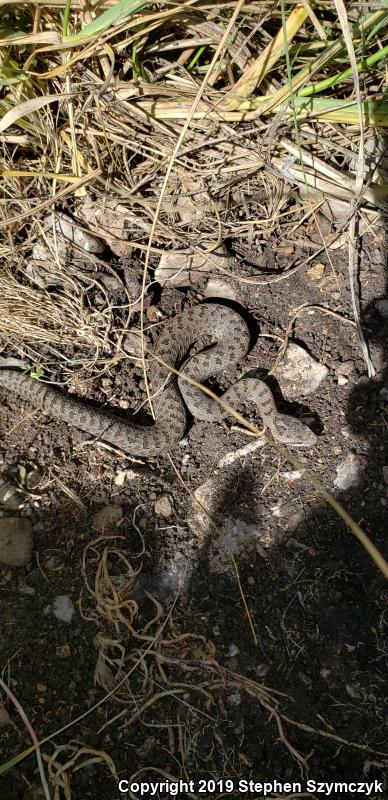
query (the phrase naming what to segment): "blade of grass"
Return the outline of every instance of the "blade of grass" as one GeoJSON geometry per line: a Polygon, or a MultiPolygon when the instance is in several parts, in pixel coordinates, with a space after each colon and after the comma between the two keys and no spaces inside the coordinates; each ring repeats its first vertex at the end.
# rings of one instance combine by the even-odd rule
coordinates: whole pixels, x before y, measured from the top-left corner
{"type": "MultiPolygon", "coordinates": [[[[231,109],[238,105],[238,98],[248,98],[272,68],[277,61],[284,55],[284,32],[282,26],[276,35],[252,65],[247,70],[227,94],[225,98],[229,98],[229,104],[226,99],[222,107],[231,109]]],[[[292,11],[287,20],[286,29],[287,41],[290,42],[305,21],[308,15],[306,11],[303,7],[299,6],[292,11]]]]}
{"type": "MultiPolygon", "coordinates": [[[[310,86],[301,89],[298,93],[298,97],[305,97],[324,91],[337,85],[352,76],[352,69],[350,66],[349,68],[337,74],[310,86]]],[[[388,56],[388,46],[385,47],[376,51],[361,61],[356,64],[357,72],[362,72],[388,56]]]]}
{"type": "MultiPolygon", "coordinates": [[[[261,112],[265,113],[271,110],[276,111],[290,98],[291,94],[297,94],[298,90],[317,73],[345,48],[343,36],[331,44],[315,59],[309,62],[308,66],[299,71],[293,78],[290,84],[288,83],[280,88],[277,92],[261,106],[261,112]]],[[[358,36],[366,31],[376,23],[386,16],[385,10],[379,10],[366,17],[360,25],[354,25],[352,31],[352,35],[358,36]]]]}
{"type": "Polygon", "coordinates": [[[0,132],[4,131],[20,119],[26,117],[47,105],[69,97],[67,94],[59,94],[57,95],[48,95],[32,98],[21,103],[15,106],[5,113],[3,117],[0,121],[0,132]]]}
{"type": "MultiPolygon", "coordinates": [[[[120,0],[115,5],[108,9],[87,25],[75,35],[68,36],[64,34],[64,41],[74,43],[94,36],[100,34],[115,23],[124,21],[128,17],[150,4],[150,0],[120,0]]],[[[65,24],[65,15],[64,17],[64,26],[65,24]]]]}
{"type": "Polygon", "coordinates": [[[358,255],[356,242],[357,220],[357,203],[362,194],[364,179],[365,160],[364,155],[364,123],[362,109],[361,92],[356,57],[345,5],[343,0],[334,0],[350,60],[357,106],[360,120],[360,135],[355,183],[356,197],[354,206],[356,211],[351,217],[349,225],[349,242],[348,246],[349,256],[349,281],[353,314],[356,325],[361,351],[366,365],[369,378],[374,377],[376,373],[369,354],[369,349],[362,329],[359,308],[359,299],[356,295],[356,282],[358,255]]]}

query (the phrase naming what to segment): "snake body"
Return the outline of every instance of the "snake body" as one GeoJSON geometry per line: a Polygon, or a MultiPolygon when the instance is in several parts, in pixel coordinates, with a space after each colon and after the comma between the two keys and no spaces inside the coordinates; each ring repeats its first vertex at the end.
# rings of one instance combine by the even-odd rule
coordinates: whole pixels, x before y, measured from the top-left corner
{"type": "MultiPolygon", "coordinates": [[[[11,391],[51,416],[132,454],[149,457],[167,452],[183,437],[187,423],[186,405],[195,418],[217,422],[227,415],[216,402],[191,385],[176,377],[154,359],[149,358],[149,377],[152,393],[155,424],[146,427],[114,414],[112,410],[98,409],[70,395],[40,381],[35,380],[14,369],[0,369],[0,387],[11,391]]],[[[185,311],[168,322],[159,337],[153,352],[162,360],[176,369],[184,368],[185,372],[201,384],[211,376],[242,360],[248,352],[250,337],[245,321],[236,311],[218,304],[204,304],[185,311]],[[194,345],[207,348],[186,360],[190,349],[194,345]]],[[[257,406],[261,417],[275,438],[286,444],[304,446],[314,444],[316,438],[314,433],[300,421],[277,411],[272,392],[266,384],[255,378],[242,378],[222,396],[233,408],[252,400],[257,406]]]]}

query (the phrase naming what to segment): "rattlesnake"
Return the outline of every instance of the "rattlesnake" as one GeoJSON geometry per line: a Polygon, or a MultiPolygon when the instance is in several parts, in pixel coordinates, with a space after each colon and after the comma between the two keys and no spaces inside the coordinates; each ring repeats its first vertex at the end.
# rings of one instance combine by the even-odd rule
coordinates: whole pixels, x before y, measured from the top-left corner
{"type": "MultiPolygon", "coordinates": [[[[14,369],[0,369],[0,387],[13,391],[32,405],[43,410],[54,418],[63,421],[127,452],[143,456],[155,456],[167,451],[183,437],[187,422],[186,404],[194,417],[209,421],[219,420],[228,415],[217,403],[198,389],[171,374],[157,361],[149,357],[149,378],[152,390],[155,424],[148,426],[140,425],[114,414],[113,410],[97,409],[49,385],[33,379],[14,369]]],[[[204,304],[185,311],[167,323],[159,337],[154,352],[166,363],[176,368],[182,368],[196,381],[201,382],[243,359],[248,352],[250,337],[246,323],[236,311],[218,304],[204,304]],[[193,344],[208,348],[183,361],[193,344]]],[[[288,445],[311,446],[316,440],[315,434],[299,420],[277,412],[271,389],[259,379],[247,377],[240,380],[222,396],[235,408],[248,400],[256,403],[261,417],[276,439],[288,445]]]]}

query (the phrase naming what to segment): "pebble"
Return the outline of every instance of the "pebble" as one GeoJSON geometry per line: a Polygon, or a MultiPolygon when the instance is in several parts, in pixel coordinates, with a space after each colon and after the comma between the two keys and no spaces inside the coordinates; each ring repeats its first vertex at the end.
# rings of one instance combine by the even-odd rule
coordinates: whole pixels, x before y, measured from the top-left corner
{"type": "Polygon", "coordinates": [[[349,452],[336,468],[337,475],[334,481],[334,485],[341,490],[347,490],[350,488],[359,484],[362,470],[362,464],[355,454],[349,452]]]}
{"type": "Polygon", "coordinates": [[[292,342],[288,346],[286,354],[273,373],[276,378],[285,397],[290,400],[297,399],[301,396],[308,395],[316,392],[322,382],[327,376],[329,371],[326,366],[318,362],[310,356],[308,352],[298,345],[292,342]]]}
{"type": "Polygon", "coordinates": [[[241,705],[242,701],[242,692],[237,689],[231,693],[227,698],[227,702],[229,706],[233,707],[237,707],[241,705]]]}
{"type": "MultiPolygon", "coordinates": [[[[99,254],[103,252],[105,246],[103,242],[98,238],[84,229],[81,224],[77,223],[74,219],[62,212],[56,212],[55,217],[55,226],[57,233],[62,234],[62,236],[87,252],[99,254]]],[[[46,217],[46,222],[48,226],[53,226],[53,216],[49,213],[46,217]]]]}
{"type": "Polygon", "coordinates": [[[0,505],[5,509],[10,511],[14,511],[19,509],[19,508],[23,507],[25,498],[24,496],[16,486],[10,483],[6,482],[2,482],[0,485],[0,505]]]}
{"type": "Polygon", "coordinates": [[[28,491],[33,491],[37,489],[42,480],[42,473],[38,468],[34,467],[26,474],[26,486],[28,491]]]}
{"type": "Polygon", "coordinates": [[[4,517],[0,519],[0,563],[10,566],[19,567],[25,566],[31,561],[33,553],[33,535],[31,522],[28,519],[19,517],[4,517]]]}
{"type": "Polygon", "coordinates": [[[323,276],[323,274],[325,270],[325,266],[323,263],[319,262],[310,267],[307,271],[307,273],[312,280],[320,280],[323,276]]]}
{"type": "Polygon", "coordinates": [[[59,620],[65,622],[69,624],[71,621],[75,612],[75,608],[70,596],[68,595],[58,595],[54,600],[52,609],[55,617],[59,620]]]}
{"type": "Polygon", "coordinates": [[[100,533],[105,533],[114,528],[118,527],[123,518],[123,509],[121,505],[115,504],[109,504],[103,508],[93,516],[91,525],[93,530],[100,533]]]}
{"type": "Polygon", "coordinates": [[[154,509],[156,515],[168,518],[172,516],[174,510],[169,497],[167,494],[159,496],[155,502],[154,509]]]}
{"type": "Polygon", "coordinates": [[[228,655],[232,658],[238,655],[240,651],[238,647],[234,644],[232,644],[229,646],[229,650],[228,655]]]}
{"type": "Polygon", "coordinates": [[[218,476],[210,479],[195,490],[187,520],[189,528],[195,536],[195,540],[200,546],[210,539],[207,549],[209,568],[211,572],[228,573],[231,569],[231,554],[237,558],[244,557],[250,552],[255,553],[264,534],[258,523],[248,523],[237,516],[238,506],[236,501],[236,518],[229,516],[219,516],[219,503],[224,491],[224,485],[223,476],[218,476]],[[213,519],[217,519],[217,525],[214,527],[213,519]]]}
{"type": "Polygon", "coordinates": [[[156,268],[155,273],[155,281],[159,283],[163,287],[167,281],[169,286],[184,286],[197,285],[204,277],[208,278],[211,274],[213,278],[223,272],[233,270],[233,259],[228,253],[223,242],[220,246],[211,252],[195,253],[186,252],[182,253],[167,252],[162,254],[159,264],[156,268]]]}
{"type": "Polygon", "coordinates": [[[221,277],[210,277],[204,290],[204,296],[207,298],[218,298],[231,300],[235,302],[241,302],[241,297],[233,280],[221,277]]]}

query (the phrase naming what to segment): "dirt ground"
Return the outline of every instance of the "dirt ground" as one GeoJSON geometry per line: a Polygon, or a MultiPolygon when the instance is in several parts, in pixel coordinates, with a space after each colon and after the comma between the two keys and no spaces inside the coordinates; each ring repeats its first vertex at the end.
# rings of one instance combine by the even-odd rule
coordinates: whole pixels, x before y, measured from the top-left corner
{"type": "MultiPolygon", "coordinates": [[[[45,745],[43,752],[57,778],[62,764],[74,798],[110,800],[120,797],[113,771],[125,779],[141,770],[144,780],[158,778],[305,781],[308,777],[323,781],[384,781],[387,758],[384,700],[387,654],[384,630],[386,591],[385,581],[361,545],[305,479],[268,444],[253,448],[253,438],[229,423],[218,425],[190,422],[186,438],[165,459],[134,459],[86,442],[86,436],[37,412],[10,395],[1,396],[1,477],[16,483],[22,467],[37,466],[42,476],[38,487],[26,494],[24,507],[17,514],[31,518],[34,534],[34,559],[26,569],[0,569],[1,625],[0,660],[1,675],[21,703],[39,739],[44,739],[91,708],[144,654],[117,694],[45,745]],[[122,620],[102,607],[92,592],[98,564],[107,543],[128,558],[125,563],[117,553],[111,556],[112,587],[119,587],[124,572],[130,585],[122,620]],[[104,535],[93,529],[93,516],[110,503],[122,506],[122,516],[104,535]],[[192,494],[206,483],[214,526],[197,520],[192,494]],[[55,597],[69,595],[76,610],[68,623],[53,614],[55,597]],[[96,662],[108,653],[103,679],[95,681],[96,662]],[[252,450],[228,461],[225,457],[250,443],[252,450]],[[87,596],[85,577],[89,579],[91,591],[87,596]],[[93,761],[94,750],[105,755],[93,761]]],[[[380,228],[363,242],[360,276],[363,324],[377,376],[368,380],[352,318],[346,249],[331,250],[315,259],[324,266],[312,274],[305,268],[278,283],[239,286],[241,304],[251,319],[253,348],[238,374],[256,368],[264,376],[273,366],[279,346],[274,336],[283,336],[293,310],[305,303],[325,305],[346,319],[307,310],[296,318],[291,337],[330,370],[317,392],[294,404],[279,400],[279,407],[305,419],[319,435],[316,447],[295,452],[303,467],[313,470],[384,553],[388,497],[386,480],[388,424],[387,321],[376,310],[375,301],[387,294],[385,237],[380,228]],[[337,471],[345,461],[353,475],[341,485],[337,471]]],[[[123,362],[108,376],[110,383],[94,382],[90,396],[99,401],[126,399],[133,409],[143,395],[140,368],[134,369],[130,383],[123,362]]],[[[30,756],[0,780],[7,800],[40,798],[35,755],[30,756]]],[[[2,762],[29,747],[29,733],[9,701],[5,703],[12,721],[0,728],[2,762]]],[[[150,294],[149,315],[155,303],[166,318],[203,299],[199,290],[164,289],[150,294]]],[[[281,269],[297,252],[281,251],[288,243],[272,241],[264,245],[257,265],[281,269]]],[[[239,254],[235,275],[244,274],[244,262],[239,254]]],[[[219,790],[197,796],[224,796],[219,790]]],[[[225,376],[225,387],[237,372],[225,376]]]]}

